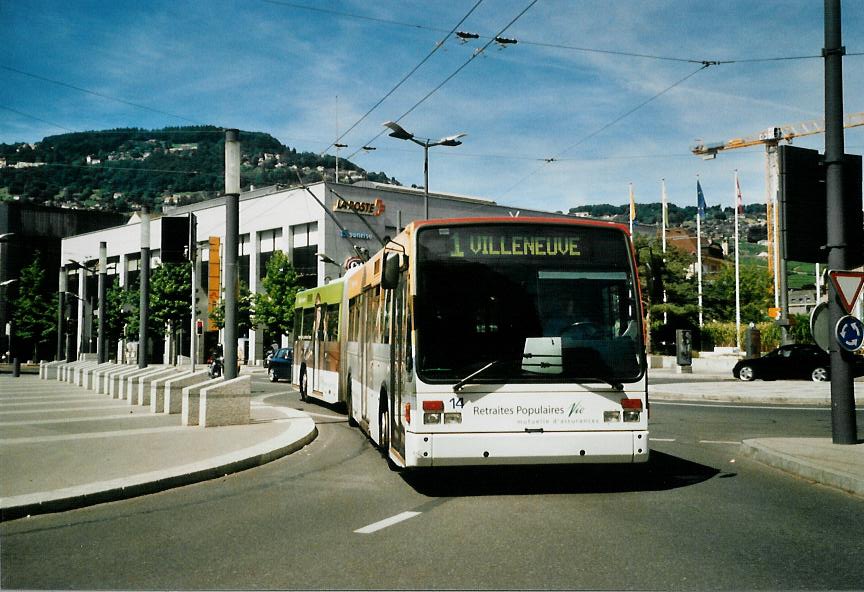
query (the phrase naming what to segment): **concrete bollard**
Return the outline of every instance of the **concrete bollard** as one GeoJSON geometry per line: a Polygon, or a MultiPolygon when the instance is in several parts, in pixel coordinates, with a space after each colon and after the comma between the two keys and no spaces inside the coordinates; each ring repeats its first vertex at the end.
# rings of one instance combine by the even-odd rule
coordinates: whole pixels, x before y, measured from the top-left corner
{"type": "Polygon", "coordinates": [[[129,372],[119,374],[117,377],[116,383],[111,385],[115,388],[112,393],[112,397],[121,400],[127,400],[129,393],[129,381],[136,377],[153,371],[158,368],[162,368],[162,366],[149,366],[145,368],[136,368],[129,372]]]}
{"type": "Polygon", "coordinates": [[[198,384],[187,386],[182,389],[181,408],[181,424],[184,426],[197,426],[199,422],[200,393],[202,389],[224,382],[223,377],[217,377],[198,384]]]}
{"type": "Polygon", "coordinates": [[[100,394],[107,394],[108,380],[108,376],[123,369],[132,367],[124,364],[116,364],[95,370],[91,389],[100,394]]]}
{"type": "Polygon", "coordinates": [[[112,362],[108,362],[103,364],[100,364],[85,371],[81,386],[89,390],[94,390],[96,378],[100,370],[106,370],[120,366],[112,362]]]}
{"type": "Polygon", "coordinates": [[[86,362],[86,363],[73,370],[72,383],[77,386],[82,386],[83,380],[86,372],[98,366],[98,362],[86,362]]]}
{"type": "Polygon", "coordinates": [[[141,370],[136,366],[126,365],[106,374],[104,388],[104,393],[115,399],[119,398],[119,383],[122,377],[141,370]]]}
{"type": "Polygon", "coordinates": [[[201,427],[211,427],[249,424],[251,417],[251,375],[244,375],[234,379],[223,381],[219,384],[207,387],[200,391],[199,418],[198,422],[201,427]]]}
{"type": "Polygon", "coordinates": [[[179,373],[175,367],[161,367],[150,372],[131,379],[130,384],[130,392],[129,394],[130,404],[150,406],[150,383],[156,378],[166,376],[175,376],[179,373]]]}
{"type": "Polygon", "coordinates": [[[151,381],[149,388],[149,402],[151,413],[164,413],[164,400],[165,386],[168,381],[191,375],[191,371],[179,369],[177,373],[173,375],[168,375],[156,378],[151,381]]]}
{"type": "Polygon", "coordinates": [[[182,409],[182,389],[186,387],[201,383],[210,380],[209,374],[207,368],[187,375],[169,380],[164,384],[164,405],[162,413],[180,413],[182,409]]]}
{"type": "Polygon", "coordinates": [[[40,363],[40,379],[45,380],[56,380],[60,367],[66,362],[60,361],[54,361],[45,363],[47,362],[40,363]]]}

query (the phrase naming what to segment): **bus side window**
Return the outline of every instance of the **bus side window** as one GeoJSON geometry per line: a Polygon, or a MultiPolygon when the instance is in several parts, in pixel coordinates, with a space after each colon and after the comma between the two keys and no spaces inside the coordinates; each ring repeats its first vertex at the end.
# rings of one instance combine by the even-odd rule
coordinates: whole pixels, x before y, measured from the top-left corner
{"type": "Polygon", "coordinates": [[[337,304],[332,304],[327,307],[327,312],[325,316],[326,322],[326,333],[328,341],[338,341],[339,336],[338,333],[339,305],[337,304]]]}
{"type": "Polygon", "coordinates": [[[294,332],[295,338],[299,338],[302,335],[301,330],[302,313],[302,309],[298,311],[295,308],[294,319],[294,332]]]}

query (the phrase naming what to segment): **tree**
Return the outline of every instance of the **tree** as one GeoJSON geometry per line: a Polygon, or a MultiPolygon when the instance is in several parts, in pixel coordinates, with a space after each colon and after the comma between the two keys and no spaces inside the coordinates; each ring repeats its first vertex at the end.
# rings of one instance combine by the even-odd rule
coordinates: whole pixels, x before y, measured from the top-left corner
{"type": "Polygon", "coordinates": [[[132,336],[132,340],[137,340],[139,294],[137,287],[128,286],[120,287],[118,276],[112,276],[111,284],[106,290],[105,325],[106,340],[110,345],[123,339],[132,336]]]}
{"type": "MultiPolygon", "coordinates": [[[[773,305],[773,286],[772,279],[766,268],[750,265],[741,265],[740,270],[740,282],[741,320],[743,324],[759,323],[767,319],[768,308],[773,305]]],[[[703,296],[703,310],[706,319],[720,321],[735,321],[735,274],[734,265],[729,264],[704,283],[703,296]]]]}
{"type": "Polygon", "coordinates": [[[32,262],[21,270],[17,287],[18,296],[13,300],[12,325],[12,338],[18,340],[18,344],[12,343],[16,350],[20,352],[26,349],[32,352],[32,359],[39,359],[40,350],[44,351],[56,335],[56,321],[57,295],[50,292],[45,277],[45,271],[42,266],[40,253],[36,251],[32,262]]]}
{"type": "Polygon", "coordinates": [[[637,255],[642,296],[650,322],[651,339],[652,349],[661,350],[675,343],[675,329],[692,329],[696,327],[698,315],[698,303],[695,295],[697,291],[696,281],[690,272],[695,257],[676,247],[669,247],[664,255],[659,241],[637,236],[634,240],[634,245],[637,255]],[[665,303],[663,297],[664,291],[666,298],[665,303]]]}
{"type": "Polygon", "coordinates": [[[262,328],[267,330],[270,335],[288,335],[293,329],[294,307],[297,293],[300,289],[297,275],[287,255],[281,251],[275,251],[266,266],[266,274],[262,282],[263,292],[256,294],[255,298],[253,322],[256,329],[262,328]]]}
{"type": "MultiPolygon", "coordinates": [[[[167,335],[170,328],[172,344],[178,341],[178,332],[182,332],[183,327],[187,327],[191,317],[191,263],[187,261],[179,264],[162,264],[155,269],[150,280],[150,313],[149,318],[157,328],[158,334],[167,335]]],[[[175,346],[174,351],[179,351],[175,346]]]]}
{"type": "MultiPolygon", "coordinates": [[[[238,334],[243,334],[253,327],[252,317],[254,313],[254,298],[247,285],[241,281],[237,303],[237,314],[238,334]]],[[[210,313],[210,319],[219,329],[223,329],[225,324],[225,302],[223,298],[218,303],[210,313]]]]}

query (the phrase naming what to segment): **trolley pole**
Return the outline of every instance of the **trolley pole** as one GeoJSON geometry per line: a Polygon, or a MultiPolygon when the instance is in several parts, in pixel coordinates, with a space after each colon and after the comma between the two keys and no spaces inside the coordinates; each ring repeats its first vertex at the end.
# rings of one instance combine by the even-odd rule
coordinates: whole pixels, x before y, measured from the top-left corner
{"type": "Polygon", "coordinates": [[[60,361],[64,360],[64,345],[66,329],[65,316],[67,281],[67,276],[65,267],[60,267],[58,282],[58,300],[57,323],[57,339],[55,360],[60,361]]]}
{"type": "MultiPolygon", "coordinates": [[[[844,153],[842,59],[846,49],[842,46],[841,23],[841,0],[824,0],[825,44],[823,51],[825,63],[825,145],[827,232],[828,269],[845,270],[849,268],[849,247],[844,225],[845,207],[843,196],[843,161],[844,153]]],[[[832,429],[832,440],[834,444],[858,444],[852,369],[836,340],[832,340],[830,346],[832,429]]],[[[845,313],[832,281],[828,287],[828,299],[830,326],[834,328],[845,313]]]]}
{"type": "Polygon", "coordinates": [[[225,150],[225,177],[226,213],[224,296],[225,307],[224,322],[224,379],[232,379],[237,377],[238,354],[237,350],[238,340],[237,311],[238,283],[239,206],[240,182],[239,168],[240,160],[240,143],[238,137],[239,133],[238,129],[230,129],[226,131],[225,150]]]}
{"type": "Polygon", "coordinates": [[[149,302],[150,292],[149,287],[150,265],[150,214],[147,206],[143,204],[141,208],[140,251],[140,287],[138,365],[139,369],[148,367],[147,358],[147,347],[148,333],[147,328],[149,317],[149,302]]]}
{"type": "Polygon", "coordinates": [[[97,359],[100,364],[107,362],[107,357],[105,347],[105,317],[107,266],[107,242],[101,241],[99,249],[98,302],[99,302],[98,315],[97,342],[97,359]]]}

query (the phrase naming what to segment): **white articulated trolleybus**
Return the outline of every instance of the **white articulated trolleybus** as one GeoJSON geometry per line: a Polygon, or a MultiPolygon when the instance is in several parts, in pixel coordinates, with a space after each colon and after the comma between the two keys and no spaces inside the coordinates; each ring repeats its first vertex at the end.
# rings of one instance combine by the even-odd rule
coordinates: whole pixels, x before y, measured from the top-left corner
{"type": "Polygon", "coordinates": [[[396,467],[420,467],[456,465],[645,462],[649,456],[646,367],[642,307],[634,253],[625,226],[595,221],[543,218],[465,218],[413,222],[368,261],[333,283],[298,294],[294,374],[302,395],[346,405],[350,424],[358,424],[396,467]]]}

